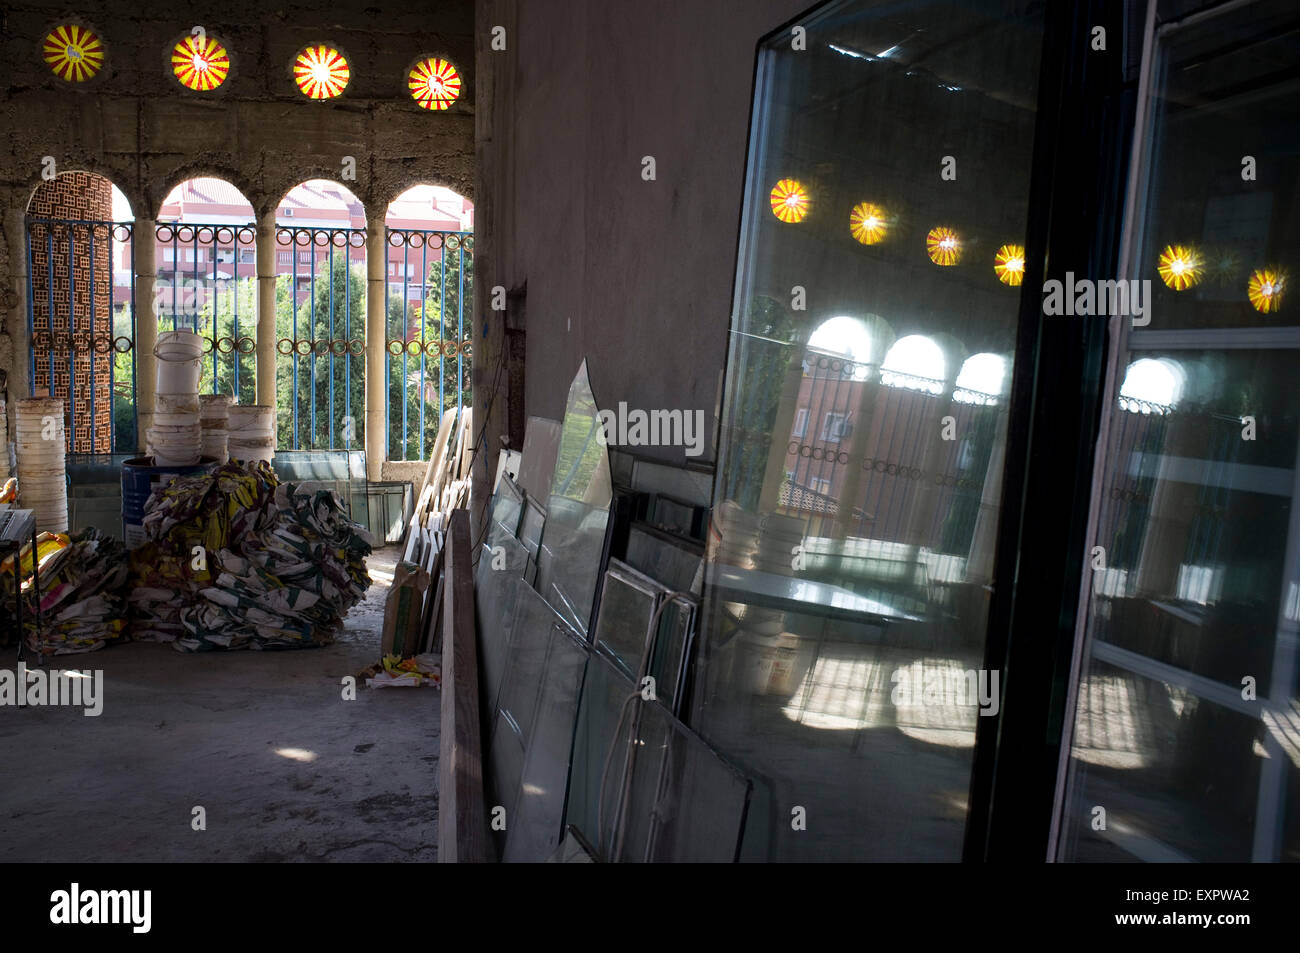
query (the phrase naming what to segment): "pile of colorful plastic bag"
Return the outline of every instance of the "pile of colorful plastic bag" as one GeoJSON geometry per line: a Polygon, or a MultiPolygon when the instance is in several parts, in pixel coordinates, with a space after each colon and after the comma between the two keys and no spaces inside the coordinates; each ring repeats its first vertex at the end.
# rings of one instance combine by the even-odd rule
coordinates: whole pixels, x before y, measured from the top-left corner
{"type": "MultiPolygon", "coordinates": [[[[94,651],[123,636],[126,615],[123,588],[128,572],[126,550],[121,542],[91,527],[73,535],[43,533],[38,542],[40,613],[38,622],[36,588],[33,578],[30,546],[19,556],[22,581],[24,639],[31,650],[42,655],[63,655],[94,651]]],[[[12,597],[12,567],[7,561],[3,569],[8,597],[12,597]]]]}
{"type": "Polygon", "coordinates": [[[143,525],[147,542],[131,553],[136,585],[131,597],[134,637],[174,642],[180,651],[250,648],[269,649],[305,647],[330,643],[348,610],[360,601],[370,584],[364,560],[373,550],[365,530],[348,516],[337,494],[328,490],[303,491],[293,484],[280,484],[268,464],[227,464],[211,474],[179,477],[147,503],[143,525]]]}

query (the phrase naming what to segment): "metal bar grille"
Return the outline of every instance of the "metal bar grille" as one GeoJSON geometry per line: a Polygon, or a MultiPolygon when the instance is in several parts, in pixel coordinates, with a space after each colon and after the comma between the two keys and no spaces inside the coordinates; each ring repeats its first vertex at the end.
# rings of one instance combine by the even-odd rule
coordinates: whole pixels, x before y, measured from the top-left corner
{"type": "Polygon", "coordinates": [[[391,228],[386,230],[385,263],[386,364],[388,455],[391,460],[423,459],[433,444],[444,409],[460,409],[471,404],[471,366],[470,341],[465,335],[464,316],[473,285],[473,233],[391,228]]]}
{"type": "Polygon", "coordinates": [[[106,453],[136,444],[134,332],[135,328],[134,275],[132,270],[133,224],[129,222],[28,217],[26,221],[28,292],[29,371],[34,392],[46,391],[65,400],[68,453],[106,453]],[[126,262],[125,267],[114,267],[114,262],[126,262]]]}

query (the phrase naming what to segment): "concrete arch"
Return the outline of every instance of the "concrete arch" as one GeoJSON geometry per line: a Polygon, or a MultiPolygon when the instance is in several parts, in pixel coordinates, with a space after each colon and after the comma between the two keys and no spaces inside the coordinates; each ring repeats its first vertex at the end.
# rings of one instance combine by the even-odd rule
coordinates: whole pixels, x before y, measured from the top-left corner
{"type": "Polygon", "coordinates": [[[249,180],[238,171],[219,164],[207,163],[192,163],[178,168],[162,181],[163,187],[155,194],[150,195],[151,202],[148,208],[153,218],[157,218],[166,199],[177,187],[192,179],[201,178],[215,178],[223,181],[237,189],[253,208],[253,213],[256,217],[258,207],[251,192],[249,180]]]}
{"type": "Polygon", "coordinates": [[[295,173],[272,176],[265,190],[252,203],[259,217],[265,214],[274,214],[287,195],[298,187],[314,180],[327,181],[347,191],[362,205],[367,223],[374,220],[373,210],[376,206],[366,191],[358,187],[358,182],[346,182],[340,179],[341,170],[339,166],[314,165],[309,163],[297,166],[295,173]]]}
{"type": "Polygon", "coordinates": [[[391,205],[412,189],[421,186],[445,188],[472,203],[474,199],[472,195],[462,190],[457,184],[446,178],[434,175],[410,173],[393,181],[377,192],[375,206],[382,206],[386,218],[391,205]]]}
{"type": "Polygon", "coordinates": [[[105,180],[122,192],[131,207],[132,216],[138,216],[145,207],[139,191],[129,185],[124,185],[120,177],[113,174],[113,170],[102,168],[102,164],[93,162],[80,162],[64,168],[55,167],[57,172],[54,180],[46,180],[38,173],[27,181],[28,189],[22,208],[24,213],[28,213],[38,190],[43,186],[57,180],[60,176],[70,173],[85,173],[94,175],[105,180]]]}
{"type": "MultiPolygon", "coordinates": [[[[285,199],[296,189],[314,181],[325,181],[343,190],[361,205],[366,225],[377,220],[372,213],[372,205],[366,201],[365,197],[347,184],[330,175],[303,177],[291,185],[278,195],[268,207],[267,212],[271,214],[275,214],[285,199]]],[[[282,222],[277,219],[276,224],[279,225],[292,223],[282,222]]]]}

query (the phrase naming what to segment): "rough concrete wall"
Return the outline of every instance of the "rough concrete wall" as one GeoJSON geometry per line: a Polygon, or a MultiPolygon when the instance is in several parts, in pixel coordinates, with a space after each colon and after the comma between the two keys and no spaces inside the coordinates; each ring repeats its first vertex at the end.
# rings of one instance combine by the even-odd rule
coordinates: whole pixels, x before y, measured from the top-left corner
{"type": "MultiPolygon", "coordinates": [[[[479,275],[486,286],[526,287],[526,413],[561,419],[568,387],[584,355],[588,357],[593,389],[603,407],[702,409],[711,429],[725,356],[756,46],[760,37],[809,7],[807,0],[672,0],[651,4],[625,0],[479,0],[480,30],[510,22],[506,53],[479,47],[481,200],[477,206],[479,275]],[[656,181],[642,180],[642,157],[655,157],[656,181]]],[[[488,358],[502,319],[481,311],[489,327],[488,341],[475,340],[476,354],[488,358]]],[[[681,448],[640,448],[648,454],[682,461],[681,448]]],[[[493,447],[504,426],[494,415],[486,442],[493,447]]],[[[477,378],[477,393],[483,394],[488,380],[477,378]]],[[[490,375],[490,361],[475,366],[490,375]]]]}
{"type": "Polygon", "coordinates": [[[21,219],[33,189],[41,181],[42,157],[53,156],[58,171],[89,170],[108,176],[126,194],[136,215],[153,216],[172,187],[194,175],[216,175],[238,185],[259,213],[273,209],[285,192],[306,178],[341,178],[344,155],[356,157],[356,179],[344,182],[364,203],[369,217],[382,216],[389,202],[414,183],[441,184],[474,198],[474,12],[471,0],[422,0],[417,4],[362,0],[308,3],[232,0],[218,5],[178,2],[155,6],[130,0],[102,0],[79,13],[106,40],[107,61],[99,76],[86,84],[70,84],[56,77],[41,59],[41,43],[49,28],[62,21],[68,9],[58,2],[19,0],[0,12],[0,148],[0,204],[5,226],[0,248],[0,293],[8,325],[0,336],[0,371],[14,367],[14,322],[24,322],[14,256],[23,256],[21,219]],[[197,24],[223,43],[232,57],[232,71],[223,86],[209,94],[189,92],[172,77],[168,63],[170,47],[197,24]],[[293,86],[289,63],[300,48],[317,40],[335,44],[349,57],[352,77],[344,96],[329,102],[311,102],[293,86]],[[459,102],[437,114],[417,107],[406,89],[406,71],[417,56],[444,55],[461,70],[465,82],[459,102]]]}

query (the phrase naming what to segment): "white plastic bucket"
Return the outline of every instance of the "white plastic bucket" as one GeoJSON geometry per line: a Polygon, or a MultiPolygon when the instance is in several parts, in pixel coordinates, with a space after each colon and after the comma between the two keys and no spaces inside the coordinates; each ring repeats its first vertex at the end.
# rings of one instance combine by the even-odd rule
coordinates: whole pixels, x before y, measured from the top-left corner
{"type": "Polygon", "coordinates": [[[157,361],[157,371],[156,380],[158,393],[177,394],[197,394],[201,371],[201,361],[198,357],[186,360],[177,360],[161,359],[157,361]]]}
{"type": "Polygon", "coordinates": [[[153,425],[157,427],[190,427],[199,428],[200,422],[197,413],[155,413],[153,417],[153,425]]]}
{"type": "Polygon", "coordinates": [[[168,393],[160,392],[155,395],[156,403],[156,413],[160,415],[165,414],[187,414],[198,415],[200,411],[200,401],[197,393],[168,393]]]}
{"type": "Polygon", "coordinates": [[[201,358],[203,351],[203,338],[191,329],[178,329],[160,334],[154,348],[154,355],[163,361],[178,362],[201,358]]]}
{"type": "Polygon", "coordinates": [[[202,457],[215,459],[218,464],[224,464],[229,459],[228,448],[228,432],[223,429],[209,429],[204,431],[201,451],[202,457]]]}
{"type": "Polygon", "coordinates": [[[199,396],[199,409],[200,417],[205,419],[214,418],[224,419],[228,417],[230,408],[233,403],[233,399],[230,395],[222,394],[204,394],[199,396]]]}
{"type": "Polygon", "coordinates": [[[236,433],[245,432],[260,436],[264,435],[269,436],[274,434],[275,414],[274,408],[267,405],[231,405],[227,417],[227,428],[233,437],[236,433]]]}

